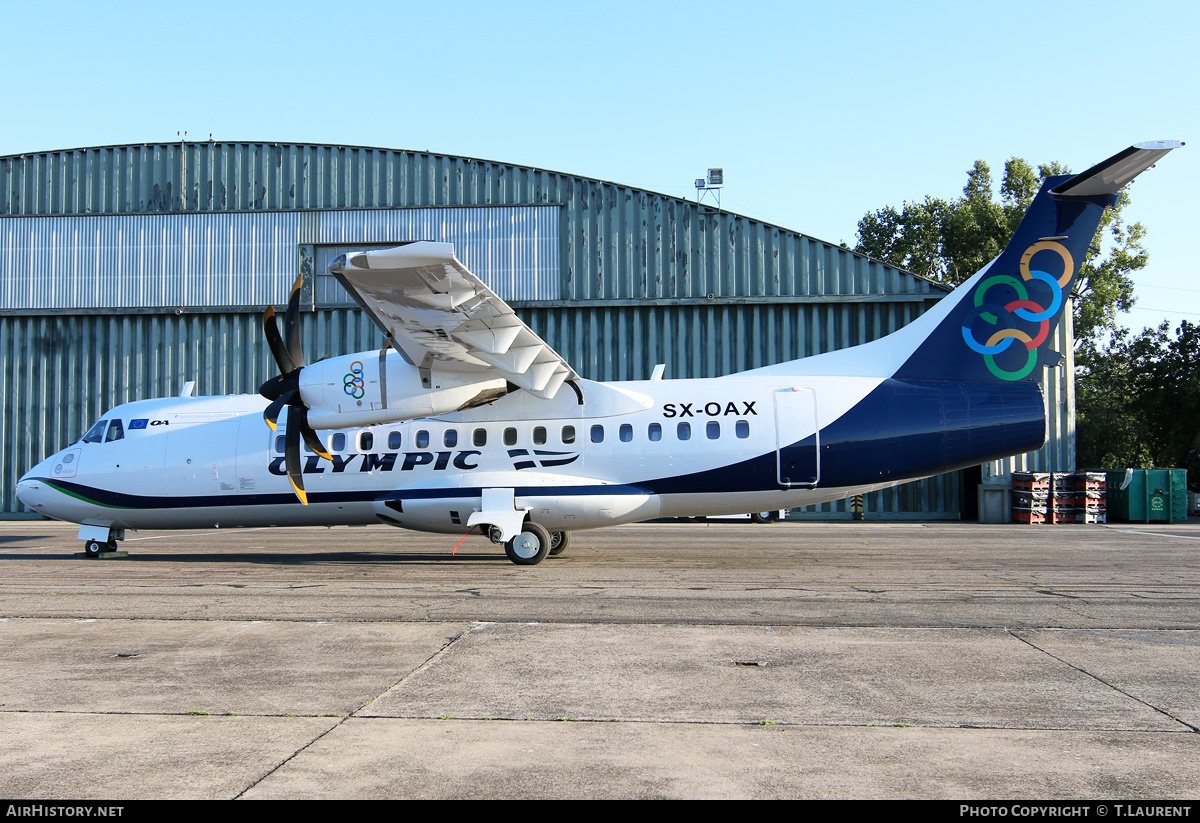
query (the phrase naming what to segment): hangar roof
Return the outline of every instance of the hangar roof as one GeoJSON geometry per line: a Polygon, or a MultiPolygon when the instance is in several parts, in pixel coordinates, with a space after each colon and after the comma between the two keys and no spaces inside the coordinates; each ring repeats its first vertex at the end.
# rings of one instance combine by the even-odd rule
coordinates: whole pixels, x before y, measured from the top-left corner
{"type": "Polygon", "coordinates": [[[843,297],[931,300],[948,290],[942,285],[843,248],[781,227],[670,195],[566,173],[475,158],[390,148],[281,142],[185,141],[75,148],[0,157],[0,217],[201,214],[490,206],[561,206],[563,300],[649,300],[769,298],[825,295],[843,297]]]}

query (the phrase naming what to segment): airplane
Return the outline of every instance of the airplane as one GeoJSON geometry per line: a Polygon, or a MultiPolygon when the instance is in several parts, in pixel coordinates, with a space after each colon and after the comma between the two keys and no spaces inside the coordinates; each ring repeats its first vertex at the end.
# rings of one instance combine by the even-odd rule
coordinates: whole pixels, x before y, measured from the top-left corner
{"type": "Polygon", "coordinates": [[[122,404],[106,413],[74,444],[37,463],[17,484],[18,498],[36,513],[79,524],[88,556],[114,551],[127,530],[383,524],[434,533],[486,535],[517,565],[533,565],[566,549],[574,531],[660,518],[743,513],[822,503],[1038,449],[1047,437],[1039,368],[1058,365],[1048,346],[1105,208],[1116,204],[1123,186],[1183,142],[1138,143],[1082,173],[1046,179],[1003,253],[905,328],[865,344],[716,378],[664,380],[660,366],[650,380],[603,383],[584,379],[455,257],[452,244],[425,241],[344,254],[329,269],[387,337],[381,348],[306,363],[299,333],[300,280],[291,290],[281,332],[273,307],[264,314],[265,337],[281,373],[251,395],[151,399],[122,404]]]}

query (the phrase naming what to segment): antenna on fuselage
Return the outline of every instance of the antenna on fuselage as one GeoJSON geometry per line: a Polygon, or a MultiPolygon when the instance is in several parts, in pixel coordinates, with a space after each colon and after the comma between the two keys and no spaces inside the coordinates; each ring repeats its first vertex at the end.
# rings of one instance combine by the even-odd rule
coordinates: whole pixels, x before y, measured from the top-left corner
{"type": "Polygon", "coordinates": [[[183,386],[179,394],[180,397],[189,397],[194,396],[196,381],[192,380],[193,381],[186,381],[183,386]]]}

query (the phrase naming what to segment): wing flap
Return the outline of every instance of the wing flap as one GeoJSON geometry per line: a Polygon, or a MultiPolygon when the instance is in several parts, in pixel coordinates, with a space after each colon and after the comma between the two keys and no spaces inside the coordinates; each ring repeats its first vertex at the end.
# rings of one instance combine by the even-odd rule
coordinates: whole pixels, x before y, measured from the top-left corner
{"type": "Polygon", "coordinates": [[[330,270],[394,345],[414,365],[428,367],[438,360],[440,365],[461,372],[479,371],[482,378],[500,377],[546,400],[554,396],[566,380],[579,378],[577,372],[516,315],[513,310],[455,257],[452,244],[420,241],[393,248],[342,255],[330,264],[330,270]]]}

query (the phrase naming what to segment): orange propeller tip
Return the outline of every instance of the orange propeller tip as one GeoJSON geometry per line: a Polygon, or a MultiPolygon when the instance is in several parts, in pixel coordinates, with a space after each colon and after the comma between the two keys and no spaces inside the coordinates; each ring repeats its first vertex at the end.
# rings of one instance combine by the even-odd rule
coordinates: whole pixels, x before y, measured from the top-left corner
{"type": "Polygon", "coordinates": [[[307,495],[304,489],[301,488],[293,482],[291,483],[294,492],[301,503],[307,506],[308,502],[307,495]]]}

